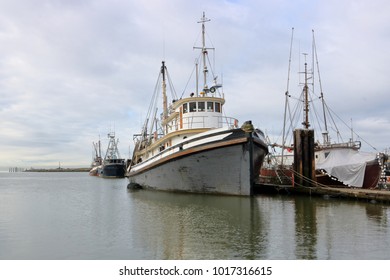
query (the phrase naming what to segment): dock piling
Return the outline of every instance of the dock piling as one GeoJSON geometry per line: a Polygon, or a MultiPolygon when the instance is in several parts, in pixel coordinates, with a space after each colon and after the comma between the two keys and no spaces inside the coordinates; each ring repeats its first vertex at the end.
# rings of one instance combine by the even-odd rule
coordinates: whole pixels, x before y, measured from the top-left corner
{"type": "Polygon", "coordinates": [[[297,184],[299,186],[311,187],[312,183],[311,182],[316,180],[315,173],[314,143],[314,130],[310,129],[296,129],[294,132],[294,171],[301,176],[294,179],[294,184],[297,184]],[[308,179],[310,180],[305,180],[304,178],[308,179]]]}

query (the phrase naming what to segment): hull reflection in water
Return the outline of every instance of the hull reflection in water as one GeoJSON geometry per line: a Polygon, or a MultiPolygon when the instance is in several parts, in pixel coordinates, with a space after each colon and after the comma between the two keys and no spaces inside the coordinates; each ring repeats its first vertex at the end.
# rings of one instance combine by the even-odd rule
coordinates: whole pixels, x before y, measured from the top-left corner
{"type": "Polygon", "coordinates": [[[134,240],[132,245],[140,251],[148,252],[143,258],[150,259],[386,259],[390,257],[389,251],[385,244],[390,244],[390,233],[388,219],[389,206],[316,197],[265,196],[245,197],[215,196],[158,192],[140,190],[129,193],[137,206],[135,219],[133,219],[134,240]],[[378,229],[382,229],[385,235],[373,240],[373,236],[377,234],[378,229]]]}
{"type": "Polygon", "coordinates": [[[132,191],[131,195],[136,200],[137,208],[137,217],[133,225],[138,234],[135,234],[135,246],[151,248],[151,254],[146,258],[159,259],[253,259],[267,256],[260,253],[266,251],[267,244],[265,239],[266,233],[261,231],[265,227],[261,225],[263,221],[255,198],[247,197],[215,196],[196,194],[189,194],[169,193],[157,191],[141,191],[132,191]]]}

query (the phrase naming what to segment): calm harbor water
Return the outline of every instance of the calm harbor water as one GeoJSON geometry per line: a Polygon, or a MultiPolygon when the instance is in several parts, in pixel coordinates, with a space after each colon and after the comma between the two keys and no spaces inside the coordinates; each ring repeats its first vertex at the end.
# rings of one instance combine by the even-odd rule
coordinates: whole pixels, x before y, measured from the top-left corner
{"type": "Polygon", "coordinates": [[[127,179],[103,179],[89,176],[85,173],[0,173],[0,259],[41,259],[45,260],[88,259],[265,259],[273,260],[278,259],[390,259],[390,205],[302,196],[256,196],[251,198],[167,193],[140,190],[130,191],[126,189],[127,179]]]}

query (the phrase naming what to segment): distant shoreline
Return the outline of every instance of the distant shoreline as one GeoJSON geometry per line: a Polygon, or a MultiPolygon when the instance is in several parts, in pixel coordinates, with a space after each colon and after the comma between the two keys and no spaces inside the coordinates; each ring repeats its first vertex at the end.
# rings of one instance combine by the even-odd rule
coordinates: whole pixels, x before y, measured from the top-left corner
{"type": "Polygon", "coordinates": [[[23,172],[89,172],[90,170],[90,168],[33,168],[29,169],[27,169],[23,172]]]}

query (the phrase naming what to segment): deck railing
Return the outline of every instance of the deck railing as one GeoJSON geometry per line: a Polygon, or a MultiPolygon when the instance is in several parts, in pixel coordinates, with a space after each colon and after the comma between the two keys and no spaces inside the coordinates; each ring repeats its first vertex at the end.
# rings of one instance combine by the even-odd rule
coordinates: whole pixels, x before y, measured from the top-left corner
{"type": "Polygon", "coordinates": [[[204,128],[221,128],[223,127],[236,128],[238,127],[238,123],[237,119],[231,117],[215,116],[191,116],[187,117],[183,117],[182,121],[182,125],[183,129],[204,128]]]}

